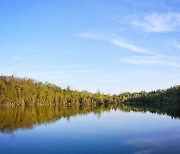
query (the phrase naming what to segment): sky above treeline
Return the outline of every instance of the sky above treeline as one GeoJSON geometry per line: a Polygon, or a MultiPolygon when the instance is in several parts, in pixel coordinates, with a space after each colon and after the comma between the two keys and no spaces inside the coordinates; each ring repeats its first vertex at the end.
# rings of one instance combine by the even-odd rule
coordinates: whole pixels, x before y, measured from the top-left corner
{"type": "Polygon", "coordinates": [[[180,84],[180,0],[76,0],[0,0],[0,75],[14,75],[20,77],[32,78],[40,81],[53,83],[65,89],[69,84],[72,89],[84,90],[95,92],[99,91],[112,94],[127,91],[140,91],[144,90],[148,91],[163,88],[167,88],[174,85],[180,84]]]}

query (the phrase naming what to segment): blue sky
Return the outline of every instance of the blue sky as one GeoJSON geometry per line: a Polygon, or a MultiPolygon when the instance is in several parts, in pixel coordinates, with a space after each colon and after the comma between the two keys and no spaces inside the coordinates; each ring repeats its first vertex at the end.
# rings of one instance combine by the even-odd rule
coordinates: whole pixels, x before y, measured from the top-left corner
{"type": "Polygon", "coordinates": [[[160,88],[166,88],[180,83],[180,0],[123,0],[79,0],[77,1],[69,0],[0,0],[0,75],[14,75],[20,77],[26,77],[35,79],[39,81],[50,82],[65,88],[69,85],[73,89],[90,91],[95,92],[99,90],[105,93],[119,93],[125,91],[131,91],[152,90],[160,88]]]}

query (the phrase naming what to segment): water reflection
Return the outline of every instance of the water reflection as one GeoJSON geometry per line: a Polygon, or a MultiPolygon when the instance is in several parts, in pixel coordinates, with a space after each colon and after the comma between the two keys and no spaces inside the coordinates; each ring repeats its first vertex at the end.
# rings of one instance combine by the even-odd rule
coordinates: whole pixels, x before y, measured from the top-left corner
{"type": "MultiPolygon", "coordinates": [[[[145,112],[150,111],[144,108],[137,108],[129,107],[122,105],[115,105],[87,106],[75,106],[67,107],[57,106],[53,105],[55,106],[30,106],[8,107],[10,108],[5,107],[0,109],[0,132],[5,133],[11,133],[16,130],[21,129],[31,129],[37,125],[43,124],[47,124],[52,123],[62,118],[66,118],[68,120],[70,117],[78,115],[83,115],[91,113],[97,114],[95,115],[100,116],[102,112],[113,110],[120,110],[126,112],[131,112],[129,111],[138,112],[145,112]]],[[[153,110],[150,110],[151,113],[166,114],[168,114],[166,112],[162,112],[153,110]]],[[[174,111],[172,114],[168,113],[172,118],[179,118],[179,114],[174,115],[174,111]]]]}
{"type": "MultiPolygon", "coordinates": [[[[0,108],[0,153],[19,153],[24,153],[28,154],[35,153],[78,153],[120,153],[180,153],[180,123],[179,119],[175,120],[168,116],[162,116],[158,114],[154,114],[147,112],[148,110],[137,108],[130,108],[126,106],[109,105],[101,106],[73,106],[69,107],[53,106],[37,106],[6,108],[0,108]]],[[[161,112],[161,114],[165,114],[165,112],[161,112]]]]}
{"type": "Polygon", "coordinates": [[[170,130],[164,132],[167,134],[163,134],[162,132],[158,134],[151,134],[151,136],[144,136],[133,138],[128,139],[124,142],[125,144],[130,146],[135,147],[140,150],[136,151],[136,153],[179,153],[180,151],[179,147],[180,139],[180,131],[178,130],[173,130],[176,132],[167,132],[170,130]]]}

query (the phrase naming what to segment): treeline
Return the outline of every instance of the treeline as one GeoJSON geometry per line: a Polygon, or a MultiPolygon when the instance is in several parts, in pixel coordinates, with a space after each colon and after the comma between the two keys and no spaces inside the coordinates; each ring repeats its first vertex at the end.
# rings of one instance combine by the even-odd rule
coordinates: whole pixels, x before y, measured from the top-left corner
{"type": "Polygon", "coordinates": [[[62,89],[59,87],[55,85],[48,83],[37,82],[37,81],[31,79],[23,78],[19,78],[12,76],[0,76],[0,105],[8,105],[12,106],[25,105],[43,105],[58,104],[64,106],[79,105],[100,104],[116,104],[123,101],[124,97],[122,97],[119,95],[112,95],[114,96],[102,94],[100,93],[102,92],[92,93],[85,91],[80,91],[72,90],[68,87],[67,89],[62,89]]]}
{"type": "Polygon", "coordinates": [[[178,86],[175,86],[165,90],[160,90],[148,92],[149,93],[145,92],[135,93],[131,95],[132,96],[128,98],[125,104],[132,107],[136,107],[139,109],[148,111],[156,113],[164,113],[173,117],[179,117],[180,115],[180,86],[176,85],[178,86]]]}
{"type": "Polygon", "coordinates": [[[179,110],[180,106],[180,86],[175,86],[170,88],[166,90],[160,90],[148,92],[148,93],[144,91],[140,92],[129,93],[129,92],[122,93],[118,95],[107,95],[100,92],[93,93],[86,91],[82,91],[72,90],[69,88],[63,89],[53,84],[47,83],[38,82],[34,80],[25,78],[19,78],[12,76],[0,76],[0,106],[8,105],[10,106],[29,105],[49,105],[72,106],[100,105],[105,104],[121,104],[123,103],[129,106],[149,107],[159,108],[168,107],[175,108],[179,110]]]}
{"type": "Polygon", "coordinates": [[[148,93],[144,91],[139,93],[132,93],[130,99],[129,97],[127,101],[131,102],[135,102],[150,103],[154,102],[157,103],[162,103],[162,102],[166,103],[170,103],[170,102],[174,104],[179,104],[180,102],[180,86],[179,85],[175,86],[165,90],[161,90],[159,89],[155,91],[148,92],[148,93]]]}
{"type": "Polygon", "coordinates": [[[180,105],[180,86],[178,85],[176,86],[175,86],[165,90],[160,90],[160,89],[155,91],[147,92],[149,93],[145,92],[133,93],[132,92],[131,97],[130,97],[125,101],[129,102],[126,104],[140,104],[138,105],[147,104],[145,105],[152,104],[150,105],[154,104],[159,105],[157,104],[165,105],[169,105],[167,104],[174,105],[180,105]]]}

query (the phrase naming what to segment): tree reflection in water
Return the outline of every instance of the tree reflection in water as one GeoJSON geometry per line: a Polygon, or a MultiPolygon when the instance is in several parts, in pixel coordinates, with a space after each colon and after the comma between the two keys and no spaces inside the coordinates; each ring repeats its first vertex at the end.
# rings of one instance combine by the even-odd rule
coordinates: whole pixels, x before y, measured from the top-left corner
{"type": "Polygon", "coordinates": [[[31,129],[37,125],[45,124],[49,124],[61,119],[62,118],[66,118],[68,121],[70,117],[78,115],[84,115],[89,113],[93,113],[97,115],[98,116],[100,116],[102,112],[113,110],[120,110],[126,112],[131,112],[129,111],[138,112],[148,112],[162,114],[166,114],[172,117],[173,118],[180,118],[180,115],[178,111],[177,112],[173,111],[167,111],[162,109],[156,110],[158,109],[148,109],[144,107],[143,108],[124,106],[126,105],[102,105],[96,106],[98,105],[90,106],[76,106],[66,107],[55,105],[51,106],[47,105],[43,105],[41,106],[28,106],[8,107],[1,107],[0,110],[0,132],[5,133],[11,133],[16,130],[21,129],[31,129]]]}

